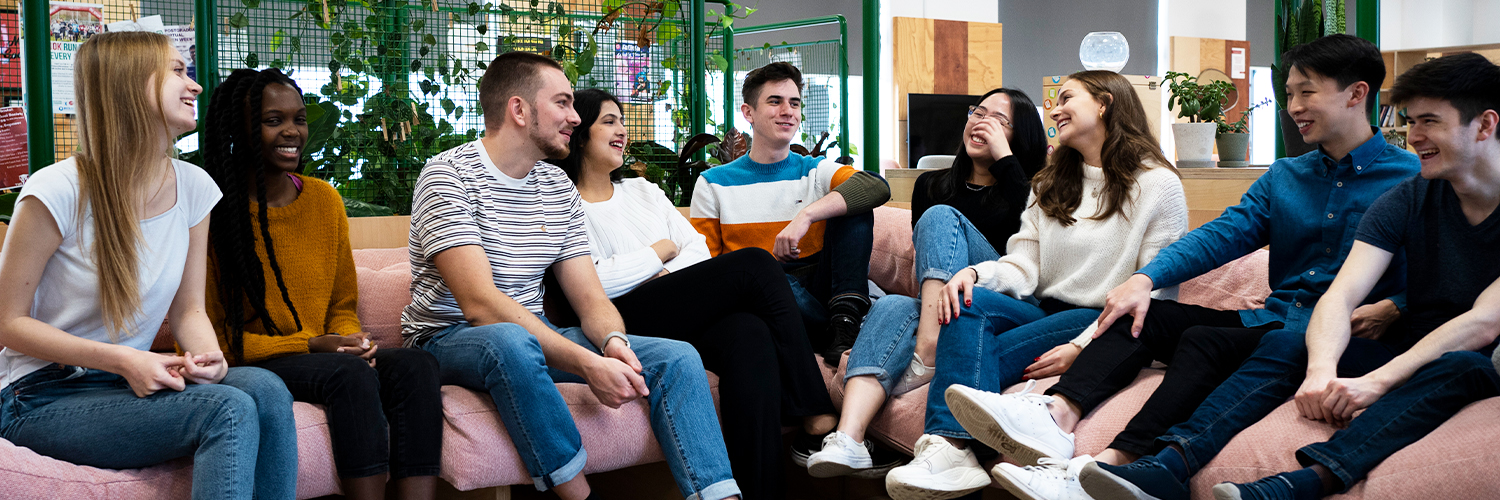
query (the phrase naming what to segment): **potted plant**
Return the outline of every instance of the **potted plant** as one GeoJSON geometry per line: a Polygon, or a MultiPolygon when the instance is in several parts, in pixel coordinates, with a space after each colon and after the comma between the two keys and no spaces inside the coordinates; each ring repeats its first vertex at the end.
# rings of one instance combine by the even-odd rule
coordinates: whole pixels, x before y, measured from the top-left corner
{"type": "Polygon", "coordinates": [[[1253,110],[1269,103],[1272,99],[1267,99],[1249,106],[1236,122],[1227,122],[1222,114],[1216,121],[1217,129],[1216,143],[1220,159],[1218,167],[1245,167],[1249,165],[1248,158],[1248,149],[1250,137],[1248,133],[1248,120],[1253,110]]]}
{"type": "Polygon", "coordinates": [[[1202,85],[1197,78],[1181,72],[1168,72],[1164,77],[1170,94],[1167,105],[1169,111],[1176,109],[1179,117],[1188,119],[1190,123],[1176,123],[1172,125],[1177,151],[1177,166],[1181,168],[1212,167],[1212,156],[1217,122],[1221,116],[1228,94],[1236,91],[1236,87],[1228,81],[1216,81],[1202,85]]]}

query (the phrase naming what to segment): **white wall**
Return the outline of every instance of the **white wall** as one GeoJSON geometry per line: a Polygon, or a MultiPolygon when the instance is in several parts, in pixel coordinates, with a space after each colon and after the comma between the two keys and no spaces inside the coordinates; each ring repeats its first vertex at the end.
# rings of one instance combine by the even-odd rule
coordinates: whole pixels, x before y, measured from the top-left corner
{"type": "Polygon", "coordinates": [[[993,0],[890,0],[890,8],[893,16],[898,17],[924,18],[945,20],[983,22],[998,22],[999,3],[993,0]]]}
{"type": "Polygon", "coordinates": [[[1500,0],[1381,0],[1381,28],[1380,47],[1384,50],[1402,50],[1495,43],[1500,42],[1500,23],[1495,22],[1500,14],[1500,0]]]}
{"type": "Polygon", "coordinates": [[[1246,15],[1245,0],[1165,0],[1163,5],[1168,28],[1165,36],[1178,36],[1235,40],[1246,40],[1246,15]]]}

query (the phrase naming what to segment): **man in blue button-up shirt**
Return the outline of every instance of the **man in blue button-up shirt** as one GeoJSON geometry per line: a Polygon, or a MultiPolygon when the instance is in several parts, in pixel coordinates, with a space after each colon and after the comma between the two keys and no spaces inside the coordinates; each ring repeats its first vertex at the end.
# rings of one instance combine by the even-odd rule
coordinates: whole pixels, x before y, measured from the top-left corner
{"type": "MultiPolygon", "coordinates": [[[[1053,398],[1046,407],[1059,427],[1040,429],[1005,424],[1007,410],[990,412],[1012,443],[1036,442],[1048,433],[1069,433],[1081,418],[1135,380],[1139,370],[1158,360],[1169,365],[1164,381],[1142,409],[1098,458],[1101,463],[1123,464],[1160,448],[1157,439],[1173,425],[1183,422],[1253,352],[1267,332],[1280,329],[1303,332],[1316,302],[1326,291],[1350,250],[1361,213],[1386,190],[1420,171],[1414,154],[1386,143],[1369,124],[1371,100],[1386,74],[1378,48],[1364,40],[1337,34],[1293,49],[1283,59],[1293,69],[1286,85],[1290,96],[1288,109],[1304,140],[1320,146],[1318,150],[1298,157],[1280,159],[1251,186],[1238,205],[1164,249],[1147,266],[1110,293],[1092,343],[1080,353],[1058,383],[1045,392],[1053,398]],[[1152,290],[1174,286],[1270,245],[1268,282],[1273,290],[1264,309],[1224,311],[1150,298],[1152,290]]],[[[1399,315],[1404,287],[1404,265],[1397,264],[1384,276],[1357,315],[1361,332],[1376,337],[1399,315]]]]}

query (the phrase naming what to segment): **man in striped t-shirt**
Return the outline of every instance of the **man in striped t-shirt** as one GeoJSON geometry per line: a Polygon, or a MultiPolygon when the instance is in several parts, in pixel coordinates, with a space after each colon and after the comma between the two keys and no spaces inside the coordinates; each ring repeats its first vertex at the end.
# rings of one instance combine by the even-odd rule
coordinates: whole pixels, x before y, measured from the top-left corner
{"type": "Polygon", "coordinates": [[[567,405],[555,386],[559,382],[586,383],[602,403],[616,408],[638,398],[647,398],[653,428],[684,497],[711,500],[737,497],[740,491],[732,475],[703,367],[694,347],[684,342],[624,335],[624,322],[604,291],[591,261],[580,198],[563,171],[540,160],[567,156],[571,131],[581,121],[572,107],[572,87],[557,63],[550,58],[513,51],[495,58],[479,84],[486,125],[484,138],[435,155],[424,168],[415,191],[409,249],[413,275],[413,301],[402,314],[405,344],[434,353],[442,368],[443,382],[489,393],[537,489],[554,489],[562,499],[589,498],[590,488],[581,473],[587,456],[567,405]],[[558,330],[542,316],[542,275],[550,266],[580,318],[583,326],[558,330]]]}
{"type": "Polygon", "coordinates": [[[890,199],[889,187],[881,177],[823,158],[792,154],[791,145],[800,132],[802,108],[802,74],[794,65],[779,61],[749,72],[743,86],[742,113],[755,134],[749,153],[729,163],[705,171],[695,185],[691,207],[691,224],[705,236],[713,256],[749,247],[759,247],[771,252],[782,263],[811,333],[827,331],[826,338],[813,339],[814,346],[823,346],[824,363],[837,367],[842,353],[852,347],[869,304],[867,280],[873,241],[873,210],[890,199]]]}

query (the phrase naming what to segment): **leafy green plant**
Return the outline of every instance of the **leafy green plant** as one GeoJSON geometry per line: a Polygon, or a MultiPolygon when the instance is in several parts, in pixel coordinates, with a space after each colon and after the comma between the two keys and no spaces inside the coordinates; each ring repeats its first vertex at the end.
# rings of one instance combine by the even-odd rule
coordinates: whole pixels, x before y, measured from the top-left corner
{"type": "Polygon", "coordinates": [[[1216,134],[1235,133],[1248,133],[1248,121],[1252,111],[1258,108],[1271,103],[1273,100],[1269,98],[1253,104],[1246,109],[1239,119],[1233,122],[1227,122],[1222,115],[1215,121],[1217,128],[1216,134]]]}
{"type": "Polygon", "coordinates": [[[1198,79],[1185,73],[1169,71],[1164,78],[1168,84],[1169,95],[1167,107],[1169,111],[1176,107],[1179,112],[1178,116],[1189,119],[1193,123],[1213,123],[1218,121],[1222,114],[1229,93],[1237,91],[1232,83],[1225,81],[1214,81],[1206,85],[1201,84],[1198,79]]]}
{"type": "MultiPolygon", "coordinates": [[[[1276,35],[1283,51],[1312,41],[1327,35],[1346,33],[1345,0],[1284,0],[1279,2],[1280,8],[1276,14],[1276,35]]],[[[1278,108],[1286,109],[1287,94],[1285,89],[1290,68],[1282,64],[1272,64],[1272,73],[1274,94],[1278,108]]]]}

